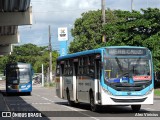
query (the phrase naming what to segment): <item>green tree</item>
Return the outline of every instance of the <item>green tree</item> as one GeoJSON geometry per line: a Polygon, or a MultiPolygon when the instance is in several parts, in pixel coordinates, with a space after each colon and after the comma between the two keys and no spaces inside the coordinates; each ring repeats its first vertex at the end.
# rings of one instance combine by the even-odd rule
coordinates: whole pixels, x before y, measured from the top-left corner
{"type": "Polygon", "coordinates": [[[73,42],[71,42],[69,49],[69,50],[71,53],[80,51],[84,50],[93,49],[95,46],[98,47],[97,44],[98,46],[101,42],[102,31],[101,28],[102,24],[100,23],[102,23],[101,18],[101,11],[99,10],[97,11],[90,11],[86,13],[83,13],[81,18],[79,18],[75,21],[74,25],[74,29],[71,30],[72,35],[74,38],[73,42]]]}
{"type": "Polygon", "coordinates": [[[107,35],[107,41],[106,46],[111,45],[122,45],[139,46],[143,46],[148,48],[152,51],[153,59],[154,57],[155,70],[160,70],[160,60],[159,62],[160,54],[159,52],[160,50],[159,42],[160,38],[160,10],[156,8],[154,9],[149,8],[146,10],[142,9],[141,11],[135,11],[131,12],[127,11],[122,11],[120,10],[114,11],[114,13],[117,17],[118,19],[114,22],[109,23],[109,21],[104,27],[105,32],[107,35]]]}
{"type": "Polygon", "coordinates": [[[96,11],[90,11],[82,14],[82,17],[77,19],[74,24],[74,28],[71,31],[74,38],[73,43],[72,41],[68,50],[72,53],[80,51],[92,49],[105,46],[120,46],[124,45],[135,46],[143,46],[149,48],[152,52],[152,53],[154,60],[155,70],[160,70],[160,48],[159,44],[160,34],[160,10],[156,8],[149,8],[145,10],[141,8],[141,11],[135,11],[131,12],[127,11],[117,10],[111,11],[113,10],[106,10],[106,18],[106,23],[102,28],[101,12],[100,10],[96,11]],[[101,43],[102,34],[106,34],[106,43],[101,43]]]}
{"type": "Polygon", "coordinates": [[[0,56],[0,73],[3,74],[4,73],[4,69],[8,59],[6,56],[0,56]]]}
{"type": "MultiPolygon", "coordinates": [[[[49,51],[47,50],[47,46],[41,47],[35,46],[37,45],[32,44],[28,43],[30,44],[19,45],[21,46],[15,46],[12,54],[7,56],[4,56],[0,58],[0,68],[2,71],[5,67],[6,62],[7,63],[20,62],[30,63],[32,65],[35,72],[41,72],[41,68],[42,64],[44,64],[45,72],[46,74],[47,70],[48,66],[49,68],[49,51]]],[[[55,69],[56,60],[58,56],[58,55],[57,51],[53,51],[52,53],[52,57],[53,63],[52,61],[53,67],[53,72],[55,69]]]]}
{"type": "MultiPolygon", "coordinates": [[[[69,52],[72,53],[80,51],[87,50],[95,48],[98,48],[106,45],[102,43],[102,34],[106,33],[105,32],[105,31],[102,27],[102,19],[101,10],[96,10],[98,11],[90,11],[82,14],[82,17],[75,20],[74,27],[71,31],[72,35],[74,38],[73,43],[72,41],[69,48],[69,52]]],[[[117,17],[114,15],[112,10],[108,9],[107,11],[106,9],[106,15],[108,19],[107,20],[109,23],[115,21],[117,17]]]]}

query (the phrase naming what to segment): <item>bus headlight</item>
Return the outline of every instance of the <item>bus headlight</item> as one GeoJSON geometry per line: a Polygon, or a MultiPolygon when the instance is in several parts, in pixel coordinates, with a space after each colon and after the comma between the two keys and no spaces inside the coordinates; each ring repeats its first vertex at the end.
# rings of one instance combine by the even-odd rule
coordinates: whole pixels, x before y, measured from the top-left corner
{"type": "Polygon", "coordinates": [[[11,88],[10,84],[9,86],[8,84],[8,88],[11,88]]]}
{"type": "Polygon", "coordinates": [[[103,87],[104,92],[108,94],[109,95],[114,95],[112,93],[104,88],[103,87]]]}
{"type": "Polygon", "coordinates": [[[145,95],[148,95],[152,93],[153,89],[152,87],[152,89],[148,91],[145,95]]]}

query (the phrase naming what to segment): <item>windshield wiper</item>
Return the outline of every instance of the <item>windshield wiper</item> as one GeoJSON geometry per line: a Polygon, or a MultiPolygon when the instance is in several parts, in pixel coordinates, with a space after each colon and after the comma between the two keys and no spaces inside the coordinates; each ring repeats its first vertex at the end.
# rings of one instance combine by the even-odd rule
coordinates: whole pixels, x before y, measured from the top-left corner
{"type": "Polygon", "coordinates": [[[118,58],[116,56],[115,58],[117,63],[119,68],[120,68],[121,71],[123,71],[122,66],[121,67],[120,62],[118,58]]]}

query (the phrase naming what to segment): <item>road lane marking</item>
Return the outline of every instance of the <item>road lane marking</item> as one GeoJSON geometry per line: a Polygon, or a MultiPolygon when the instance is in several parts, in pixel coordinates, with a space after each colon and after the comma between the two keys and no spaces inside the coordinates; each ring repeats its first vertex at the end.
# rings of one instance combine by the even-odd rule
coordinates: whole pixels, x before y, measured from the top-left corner
{"type": "Polygon", "coordinates": [[[54,103],[56,101],[51,100],[47,100],[54,103]]]}
{"type": "Polygon", "coordinates": [[[43,99],[47,101],[54,102],[52,103],[56,102],[45,97],[41,96],[37,94],[33,94],[35,95],[42,98],[43,99]]]}
{"type": "MultiPolygon", "coordinates": [[[[66,106],[62,106],[68,108],[69,109],[77,112],[83,115],[96,120],[100,120],[98,118],[91,116],[87,114],[81,112],[76,109],[66,106]]],[[[54,102],[56,102],[45,97],[41,97],[43,99],[47,101],[54,102]]],[[[41,96],[37,94],[36,94],[35,95],[40,97],[41,96]]]]}
{"type": "Polygon", "coordinates": [[[87,114],[81,112],[76,109],[72,108],[68,106],[63,106],[69,109],[77,112],[90,118],[97,120],[100,120],[98,118],[91,116],[87,114]]]}
{"type": "Polygon", "coordinates": [[[142,108],[145,109],[155,111],[157,110],[150,108],[142,108]]]}
{"type": "Polygon", "coordinates": [[[30,103],[33,104],[52,104],[50,103],[30,103]]]}
{"type": "Polygon", "coordinates": [[[44,97],[40,97],[43,99],[48,101],[49,99],[44,97]]]}
{"type": "Polygon", "coordinates": [[[18,106],[23,105],[21,106],[33,104],[32,105],[34,104],[35,105],[43,105],[52,104],[50,103],[24,103],[20,104],[9,104],[12,106],[18,106]]]}

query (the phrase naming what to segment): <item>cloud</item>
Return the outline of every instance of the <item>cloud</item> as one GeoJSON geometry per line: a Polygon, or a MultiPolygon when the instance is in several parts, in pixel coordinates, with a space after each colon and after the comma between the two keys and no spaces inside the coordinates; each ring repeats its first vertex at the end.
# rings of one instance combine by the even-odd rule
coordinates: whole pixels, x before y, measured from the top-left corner
{"type": "MultiPolygon", "coordinates": [[[[19,28],[21,39],[21,44],[27,43],[30,42],[34,44],[41,45],[47,45],[48,41],[48,28],[49,24],[51,27],[52,41],[54,48],[58,48],[59,43],[57,39],[57,35],[58,27],[68,27],[70,32],[70,30],[73,26],[75,20],[80,17],[82,13],[90,10],[94,10],[101,9],[101,0],[31,0],[32,9],[33,13],[33,25],[29,26],[23,26],[19,28]]],[[[115,9],[127,10],[131,11],[131,0],[106,0],[106,8],[115,9]]],[[[160,0],[133,0],[133,8],[136,10],[140,10],[141,8],[154,7],[160,7],[160,0]]],[[[69,37],[72,38],[70,34],[69,32],[69,37]]]]}

